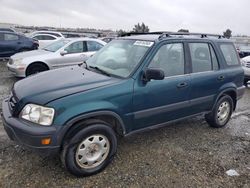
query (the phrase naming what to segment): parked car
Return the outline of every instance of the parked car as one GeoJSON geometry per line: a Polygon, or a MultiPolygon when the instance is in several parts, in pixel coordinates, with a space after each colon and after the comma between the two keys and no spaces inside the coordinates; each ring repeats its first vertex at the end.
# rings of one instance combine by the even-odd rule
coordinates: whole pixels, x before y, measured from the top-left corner
{"type": "Polygon", "coordinates": [[[238,101],[243,95],[245,87],[243,85],[244,73],[239,61],[234,45],[230,40],[212,37],[204,34],[186,37],[183,33],[183,37],[178,37],[181,33],[149,34],[137,35],[116,39],[107,44],[92,57],[86,61],[86,66],[73,66],[37,74],[17,82],[14,86],[9,98],[3,101],[2,106],[4,127],[10,138],[45,155],[61,154],[61,159],[66,168],[73,174],[77,176],[87,176],[100,172],[111,162],[117,150],[117,136],[124,136],[165,125],[165,123],[180,120],[198,115],[204,114],[209,125],[218,128],[224,127],[228,123],[238,101]],[[125,51],[124,57],[120,58],[115,53],[125,51]],[[110,58],[103,58],[103,53],[110,58]]]}
{"type": "Polygon", "coordinates": [[[15,76],[20,77],[24,77],[40,72],[48,70],[62,67],[67,66],[80,64],[87,60],[91,56],[97,51],[105,45],[106,43],[100,40],[87,38],[78,38],[76,39],[61,39],[49,45],[42,49],[21,53],[16,54],[12,56],[7,64],[9,70],[14,73],[15,76]]]}
{"type": "Polygon", "coordinates": [[[51,31],[35,31],[31,33],[30,32],[29,37],[32,37],[38,34],[48,34],[53,35],[57,37],[61,37],[64,38],[64,36],[61,32],[51,31]]]}
{"type": "Polygon", "coordinates": [[[68,33],[62,33],[65,38],[79,38],[82,36],[76,33],[70,33],[66,32],[68,33]]]}
{"type": "Polygon", "coordinates": [[[9,32],[14,32],[15,34],[15,30],[10,28],[0,28],[0,31],[9,32]]]}
{"type": "Polygon", "coordinates": [[[2,58],[6,58],[11,56],[19,52],[28,51],[32,50],[37,49],[39,45],[37,40],[32,39],[24,36],[23,35],[11,32],[0,31],[0,57],[2,58]]]}
{"type": "Polygon", "coordinates": [[[100,39],[107,43],[111,42],[114,38],[115,40],[115,37],[104,37],[100,39]]]}
{"type": "Polygon", "coordinates": [[[243,70],[244,68],[244,73],[245,77],[244,82],[246,86],[247,84],[247,83],[250,79],[250,56],[247,56],[241,59],[243,70]]]}
{"type": "Polygon", "coordinates": [[[240,58],[243,58],[247,56],[250,56],[250,46],[239,46],[238,49],[238,51],[240,58]]]}
{"type": "Polygon", "coordinates": [[[31,38],[38,40],[39,44],[39,48],[41,48],[41,49],[58,40],[62,38],[60,37],[58,37],[54,35],[48,34],[36,34],[31,38]]]}

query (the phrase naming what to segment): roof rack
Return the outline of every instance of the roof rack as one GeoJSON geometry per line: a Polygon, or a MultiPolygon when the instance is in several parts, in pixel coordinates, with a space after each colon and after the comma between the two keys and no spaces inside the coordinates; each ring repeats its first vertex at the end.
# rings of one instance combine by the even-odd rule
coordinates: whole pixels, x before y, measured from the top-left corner
{"type": "Polygon", "coordinates": [[[217,37],[219,39],[226,38],[222,35],[214,34],[201,33],[197,33],[181,32],[174,32],[164,31],[160,31],[158,32],[154,32],[142,33],[138,33],[132,32],[121,35],[124,36],[141,35],[160,35],[159,38],[160,39],[164,38],[165,37],[171,37],[173,35],[178,35],[185,36],[183,35],[194,36],[200,36],[202,38],[206,38],[210,36],[211,37],[217,37]]]}

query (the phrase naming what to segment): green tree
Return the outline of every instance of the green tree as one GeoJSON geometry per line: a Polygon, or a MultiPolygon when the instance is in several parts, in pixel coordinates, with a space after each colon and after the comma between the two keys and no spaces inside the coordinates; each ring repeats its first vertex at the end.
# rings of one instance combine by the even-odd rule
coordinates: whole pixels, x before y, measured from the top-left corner
{"type": "Polygon", "coordinates": [[[125,30],[120,29],[120,30],[117,31],[118,38],[119,37],[120,37],[127,33],[125,30]]]}
{"type": "Polygon", "coordinates": [[[133,31],[131,32],[140,33],[146,33],[150,31],[148,30],[150,30],[148,26],[146,26],[142,21],[142,24],[138,23],[139,24],[134,25],[133,31]]]}
{"type": "Polygon", "coordinates": [[[232,37],[232,31],[229,29],[227,29],[224,33],[223,31],[223,35],[225,38],[229,38],[228,39],[232,37]]]}

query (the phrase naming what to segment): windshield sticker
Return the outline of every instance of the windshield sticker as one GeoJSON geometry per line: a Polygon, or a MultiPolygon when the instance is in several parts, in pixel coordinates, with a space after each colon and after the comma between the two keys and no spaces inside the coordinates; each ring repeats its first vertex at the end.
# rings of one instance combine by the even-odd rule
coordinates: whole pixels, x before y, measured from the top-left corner
{"type": "Polygon", "coordinates": [[[147,47],[151,47],[152,46],[154,42],[146,41],[135,41],[134,45],[147,47]]]}

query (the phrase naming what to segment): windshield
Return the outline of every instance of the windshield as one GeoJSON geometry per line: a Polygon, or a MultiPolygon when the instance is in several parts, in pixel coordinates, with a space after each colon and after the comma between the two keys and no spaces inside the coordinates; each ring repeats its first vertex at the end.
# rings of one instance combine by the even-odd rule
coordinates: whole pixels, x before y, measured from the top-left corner
{"type": "Polygon", "coordinates": [[[114,75],[125,78],[129,76],[137,65],[138,65],[140,61],[147,51],[153,44],[153,42],[147,41],[125,40],[113,40],[96,53],[94,56],[87,60],[87,63],[89,67],[97,67],[102,70],[109,74],[114,75]]]}
{"type": "Polygon", "coordinates": [[[66,40],[62,39],[64,40],[59,40],[55,42],[54,42],[51,44],[43,48],[44,50],[48,51],[55,52],[64,46],[68,43],[70,42],[70,40],[66,40]]]}

